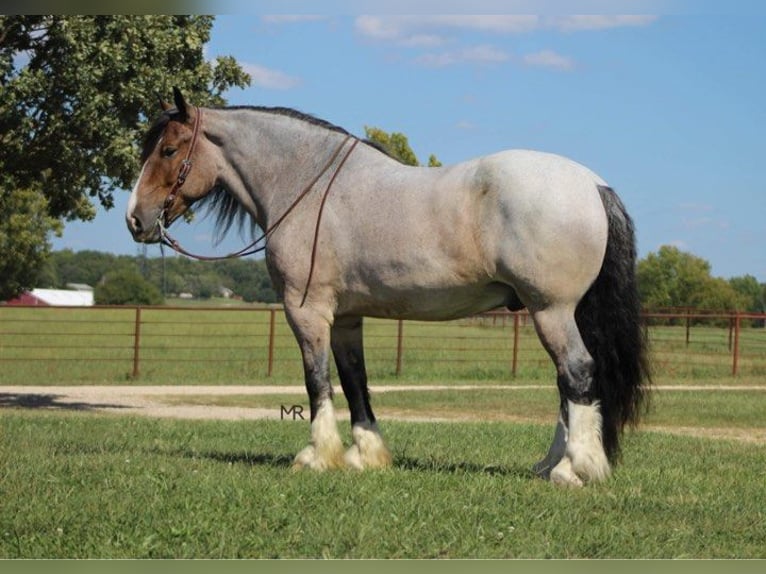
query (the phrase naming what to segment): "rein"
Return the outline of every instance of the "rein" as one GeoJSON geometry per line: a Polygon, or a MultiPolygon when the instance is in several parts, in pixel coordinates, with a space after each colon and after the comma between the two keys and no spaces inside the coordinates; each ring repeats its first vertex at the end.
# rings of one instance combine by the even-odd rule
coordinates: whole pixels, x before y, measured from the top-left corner
{"type": "Polygon", "coordinates": [[[165,200],[161,211],[156,221],[160,234],[160,243],[185,256],[203,261],[216,261],[242,257],[258,253],[266,249],[267,244],[257,245],[266,240],[308,194],[316,184],[328,171],[339,156],[349,140],[353,140],[352,144],[345,153],[334,172],[323,193],[318,212],[313,238],[309,272],[301,306],[305,303],[314,270],[317,250],[318,235],[322,216],[327,197],[337,177],[345,163],[359,142],[354,136],[348,135],[336,149],[330,158],[320,171],[303,189],[283,214],[256,239],[238,251],[219,256],[208,256],[192,253],[182,247],[179,242],[170,235],[166,226],[167,211],[177,198],[179,189],[184,185],[192,166],[192,155],[196,146],[202,114],[202,109],[196,108],[197,112],[190,146],[185,158],[182,162],[177,179],[165,200]]]}

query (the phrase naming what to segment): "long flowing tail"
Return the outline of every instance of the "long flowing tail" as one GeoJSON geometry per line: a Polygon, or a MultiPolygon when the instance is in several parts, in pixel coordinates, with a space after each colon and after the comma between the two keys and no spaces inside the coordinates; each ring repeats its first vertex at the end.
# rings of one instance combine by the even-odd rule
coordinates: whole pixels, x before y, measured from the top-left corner
{"type": "Polygon", "coordinates": [[[634,226],[621,201],[611,187],[597,186],[608,218],[608,238],[605,256],[599,276],[578,305],[575,317],[586,347],[595,361],[594,386],[596,398],[600,401],[602,418],[602,440],[607,457],[613,462],[619,457],[621,435],[626,424],[636,425],[648,406],[649,387],[651,380],[647,355],[647,344],[640,320],[640,304],[636,282],[636,250],[634,226]]]}

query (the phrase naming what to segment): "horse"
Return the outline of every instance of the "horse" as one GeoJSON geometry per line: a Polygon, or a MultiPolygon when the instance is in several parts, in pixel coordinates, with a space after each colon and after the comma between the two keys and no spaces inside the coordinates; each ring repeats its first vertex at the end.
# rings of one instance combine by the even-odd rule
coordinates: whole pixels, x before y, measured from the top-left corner
{"type": "Polygon", "coordinates": [[[535,474],[556,484],[577,486],[605,480],[619,460],[624,427],[636,425],[646,409],[650,379],[635,276],[636,254],[634,223],[614,190],[590,169],[562,156],[530,150],[509,150],[444,167],[407,167],[376,146],[329,122],[289,108],[246,106],[206,108],[189,105],[179,89],[173,88],[173,104],[161,102],[161,114],[145,134],[140,161],[142,168],[130,196],[125,219],[135,242],[165,243],[184,252],[167,229],[193,205],[209,205],[224,233],[234,222],[262,230],[261,245],[232,255],[265,249],[266,264],[301,353],[310,408],[310,442],[293,458],[294,469],[385,468],[393,461],[371,407],[363,348],[363,317],[449,321],[497,308],[527,309],[542,343],[555,366],[559,395],[558,416],[548,454],[532,468],[535,474]],[[329,366],[331,353],[349,409],[353,444],[346,451],[337,428],[329,366]]]}

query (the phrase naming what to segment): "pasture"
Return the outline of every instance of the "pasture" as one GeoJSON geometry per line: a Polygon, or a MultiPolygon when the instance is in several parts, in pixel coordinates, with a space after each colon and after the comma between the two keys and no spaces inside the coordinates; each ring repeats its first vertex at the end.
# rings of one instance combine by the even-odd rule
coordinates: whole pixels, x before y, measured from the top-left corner
{"type": "MultiPolygon", "coordinates": [[[[766,558],[766,493],[763,488],[766,391],[660,391],[644,428],[627,436],[623,461],[609,481],[579,490],[560,489],[533,477],[529,469],[548,445],[555,408],[549,389],[377,392],[383,430],[394,453],[394,468],[376,472],[291,473],[291,456],[305,444],[309,422],[298,420],[216,421],[169,420],[91,412],[87,405],[24,409],[6,398],[1,418],[0,465],[0,558],[116,558],[127,557],[220,558],[251,557],[448,558],[724,558],[766,558]],[[391,418],[410,414],[455,422],[405,422],[391,418]]],[[[175,403],[233,404],[276,409],[297,396],[222,397],[178,396],[171,387],[161,401],[175,403]]]]}
{"type": "MultiPolygon", "coordinates": [[[[375,472],[292,473],[289,462],[309,437],[307,420],[183,420],[138,416],[139,411],[88,403],[69,404],[54,397],[35,402],[13,393],[13,385],[113,385],[166,384],[167,392],[154,398],[158,404],[267,409],[277,417],[283,405],[305,404],[295,344],[276,314],[273,377],[266,377],[269,315],[265,312],[243,318],[230,311],[199,310],[147,311],[141,373],[136,381],[131,376],[135,313],[130,310],[2,310],[0,424],[0,558],[766,558],[766,393],[763,374],[763,329],[742,329],[744,373],[731,378],[726,325],[694,325],[687,340],[683,325],[650,326],[650,340],[664,341],[661,351],[654,346],[656,390],[646,423],[626,436],[622,461],[609,481],[577,490],[560,489],[533,476],[530,469],[548,447],[558,406],[552,370],[527,325],[519,324],[518,375],[510,377],[513,324],[489,320],[448,323],[439,331],[429,324],[404,323],[403,372],[396,377],[397,323],[371,321],[367,328],[373,401],[394,458],[393,469],[375,472]],[[180,391],[178,385],[225,385],[245,382],[254,385],[282,384],[289,390],[257,395],[180,391]],[[434,382],[452,389],[426,390],[434,382]],[[387,392],[375,391],[382,382],[392,388],[387,392]]],[[[341,427],[347,445],[351,435],[346,424],[341,427]]]]}

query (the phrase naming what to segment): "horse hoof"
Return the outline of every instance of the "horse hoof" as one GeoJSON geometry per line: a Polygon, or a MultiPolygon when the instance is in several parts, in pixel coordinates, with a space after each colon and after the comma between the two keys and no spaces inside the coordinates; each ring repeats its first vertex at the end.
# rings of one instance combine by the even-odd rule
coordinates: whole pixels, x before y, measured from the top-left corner
{"type": "Polygon", "coordinates": [[[354,445],[345,453],[344,460],[348,467],[355,470],[378,469],[389,468],[392,464],[392,458],[390,452],[384,446],[384,450],[373,453],[362,453],[358,445],[354,445]]]}
{"type": "Polygon", "coordinates": [[[572,469],[571,460],[567,457],[565,457],[551,470],[549,479],[552,483],[560,486],[573,487],[582,487],[584,484],[580,478],[572,469]]]}
{"type": "Polygon", "coordinates": [[[344,458],[347,466],[352,469],[359,470],[390,467],[392,463],[392,457],[381,436],[376,428],[365,428],[357,426],[352,429],[352,433],[354,440],[354,444],[346,453],[344,458]]]}
{"type": "Polygon", "coordinates": [[[297,471],[307,469],[319,472],[331,469],[340,468],[344,466],[343,456],[342,453],[324,453],[324,456],[312,445],[305,448],[296,455],[293,461],[292,470],[297,471]]]}

